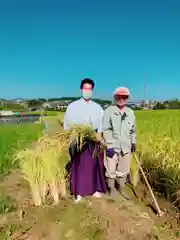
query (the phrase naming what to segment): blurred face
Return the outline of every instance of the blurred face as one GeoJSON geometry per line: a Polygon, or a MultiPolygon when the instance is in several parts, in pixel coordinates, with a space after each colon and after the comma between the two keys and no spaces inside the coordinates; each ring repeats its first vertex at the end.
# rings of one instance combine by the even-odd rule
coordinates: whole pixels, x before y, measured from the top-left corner
{"type": "Polygon", "coordinates": [[[88,83],[84,84],[81,90],[82,96],[85,100],[90,100],[92,95],[93,89],[92,90],[92,85],[90,84],[86,84],[88,83]]]}
{"type": "Polygon", "coordinates": [[[117,105],[122,108],[123,107],[125,107],[127,105],[129,96],[125,95],[115,95],[114,98],[117,105]]]}

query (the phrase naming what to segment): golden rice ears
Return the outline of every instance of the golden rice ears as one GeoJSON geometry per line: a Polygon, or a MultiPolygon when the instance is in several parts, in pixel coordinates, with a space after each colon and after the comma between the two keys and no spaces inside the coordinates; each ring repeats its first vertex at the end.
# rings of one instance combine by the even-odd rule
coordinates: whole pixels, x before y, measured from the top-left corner
{"type": "Polygon", "coordinates": [[[67,164],[69,156],[68,153],[69,145],[75,140],[78,144],[78,148],[81,149],[85,141],[96,141],[100,142],[101,146],[104,147],[103,143],[101,143],[91,126],[81,125],[73,125],[71,131],[62,131],[51,136],[45,135],[38,139],[38,141],[29,148],[22,150],[17,153],[15,157],[20,161],[20,165],[24,178],[29,184],[31,191],[33,200],[35,205],[40,205],[45,202],[45,198],[48,192],[50,193],[53,199],[56,204],[58,203],[61,197],[65,197],[66,193],[65,174],[65,165],[67,164]]]}

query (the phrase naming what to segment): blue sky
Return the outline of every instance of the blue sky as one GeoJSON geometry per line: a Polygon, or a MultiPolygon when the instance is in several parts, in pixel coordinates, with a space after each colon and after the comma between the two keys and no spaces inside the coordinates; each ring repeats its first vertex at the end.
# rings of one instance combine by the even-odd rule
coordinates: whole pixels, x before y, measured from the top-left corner
{"type": "Polygon", "coordinates": [[[82,78],[90,77],[96,81],[95,97],[110,98],[114,89],[120,85],[129,87],[132,94],[132,99],[143,99],[144,72],[147,72],[147,99],[163,99],[180,97],[180,0],[166,0],[168,1],[156,0],[108,0],[63,0],[33,0],[29,1],[19,0],[0,0],[0,96],[5,98],[24,97],[46,97],[79,96],[79,85],[82,78]]]}

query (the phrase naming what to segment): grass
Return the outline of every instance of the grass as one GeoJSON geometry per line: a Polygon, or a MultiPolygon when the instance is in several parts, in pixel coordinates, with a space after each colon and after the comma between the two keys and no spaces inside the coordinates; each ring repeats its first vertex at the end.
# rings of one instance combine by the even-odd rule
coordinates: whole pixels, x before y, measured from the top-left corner
{"type": "Polygon", "coordinates": [[[0,239],[3,240],[12,240],[13,232],[15,232],[18,228],[19,227],[15,224],[10,224],[6,226],[2,226],[0,229],[0,239]]]}
{"type": "Polygon", "coordinates": [[[59,120],[63,121],[64,113],[62,112],[55,112],[55,114],[53,115],[49,115],[47,114],[48,115],[43,117],[43,119],[46,121],[50,122],[54,122],[58,120],[59,120]]]}
{"type": "Polygon", "coordinates": [[[76,240],[81,239],[94,239],[98,240],[103,239],[103,237],[105,230],[104,225],[104,220],[94,213],[92,211],[87,205],[85,202],[84,204],[78,205],[72,205],[72,204],[67,207],[69,208],[64,210],[66,211],[62,211],[60,212],[62,213],[57,215],[56,220],[57,224],[59,225],[61,230],[59,234],[60,239],[72,239],[76,240]],[[72,217],[75,216],[77,217],[72,217]]]}
{"type": "MultiPolygon", "coordinates": [[[[44,111],[44,115],[49,116],[57,116],[59,113],[59,111],[44,111]]],[[[36,115],[40,114],[41,116],[41,112],[35,111],[28,111],[26,112],[25,110],[24,115],[36,115]]],[[[20,112],[22,112],[21,110],[20,112]]]]}
{"type": "MultiPolygon", "coordinates": [[[[13,109],[12,111],[14,112],[18,112],[19,114],[23,113],[25,115],[40,115],[43,113],[40,111],[31,111],[24,109],[26,110],[17,110],[13,109]]],[[[55,116],[59,114],[61,112],[57,111],[44,111],[44,114],[47,116],[55,116]]]]}
{"type": "MultiPolygon", "coordinates": [[[[6,109],[9,110],[11,111],[12,110],[15,114],[16,112],[20,114],[24,113],[22,114],[24,115],[41,115],[42,112],[38,111],[30,111],[27,109],[6,109]]],[[[53,110],[49,111],[51,110],[47,111],[49,110],[45,111],[44,110],[44,114],[47,116],[55,116],[59,114],[61,112],[59,111],[54,111],[56,110],[52,111],[53,110]]],[[[7,110],[5,109],[4,109],[5,111],[7,110]]]]}
{"type": "MultiPolygon", "coordinates": [[[[65,201],[60,206],[56,207],[50,209],[46,207],[44,209],[43,215],[46,221],[42,221],[40,218],[37,224],[40,229],[40,235],[38,230],[34,230],[32,237],[36,237],[39,239],[61,239],[65,240],[70,239],[68,240],[90,239],[99,240],[104,239],[104,235],[106,231],[106,225],[107,220],[102,218],[88,207],[86,203],[78,205],[73,205],[65,201]],[[52,235],[54,238],[51,237],[51,233],[52,235]]],[[[26,220],[25,222],[20,222],[21,225],[16,224],[12,223],[7,223],[1,226],[0,227],[0,239],[8,240],[13,239],[21,239],[17,236],[20,236],[27,229],[32,226],[32,221],[31,223],[26,220]]]]}
{"type": "Polygon", "coordinates": [[[0,126],[0,174],[6,174],[12,168],[15,163],[13,161],[12,157],[15,151],[16,151],[23,148],[28,144],[34,141],[38,138],[43,126],[38,124],[21,124],[19,125],[6,125],[0,126]]]}
{"type": "Polygon", "coordinates": [[[13,202],[11,198],[2,193],[0,193],[0,214],[8,213],[14,211],[16,208],[16,206],[13,202]]]}
{"type": "MultiPolygon", "coordinates": [[[[14,153],[17,149],[21,149],[39,138],[39,134],[40,135],[43,128],[43,125],[37,124],[22,124],[18,125],[1,125],[0,128],[0,172],[1,176],[3,176],[9,172],[16,164],[13,160],[12,155],[13,157],[14,153]]],[[[0,189],[0,215],[9,213],[15,211],[17,207],[16,208],[16,203],[8,196],[6,196],[5,192],[0,189]]],[[[16,229],[17,228],[16,224],[10,224],[6,227],[5,225],[0,226],[0,239],[8,240],[12,239],[12,234],[16,229]]]]}

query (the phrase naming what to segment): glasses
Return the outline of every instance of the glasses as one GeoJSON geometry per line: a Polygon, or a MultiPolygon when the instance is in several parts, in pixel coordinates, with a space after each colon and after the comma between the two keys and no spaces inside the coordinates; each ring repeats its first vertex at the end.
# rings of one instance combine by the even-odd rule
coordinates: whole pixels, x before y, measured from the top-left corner
{"type": "Polygon", "coordinates": [[[116,100],[122,100],[120,99],[124,100],[127,100],[128,98],[128,96],[123,96],[117,95],[119,96],[115,96],[116,100]]]}

